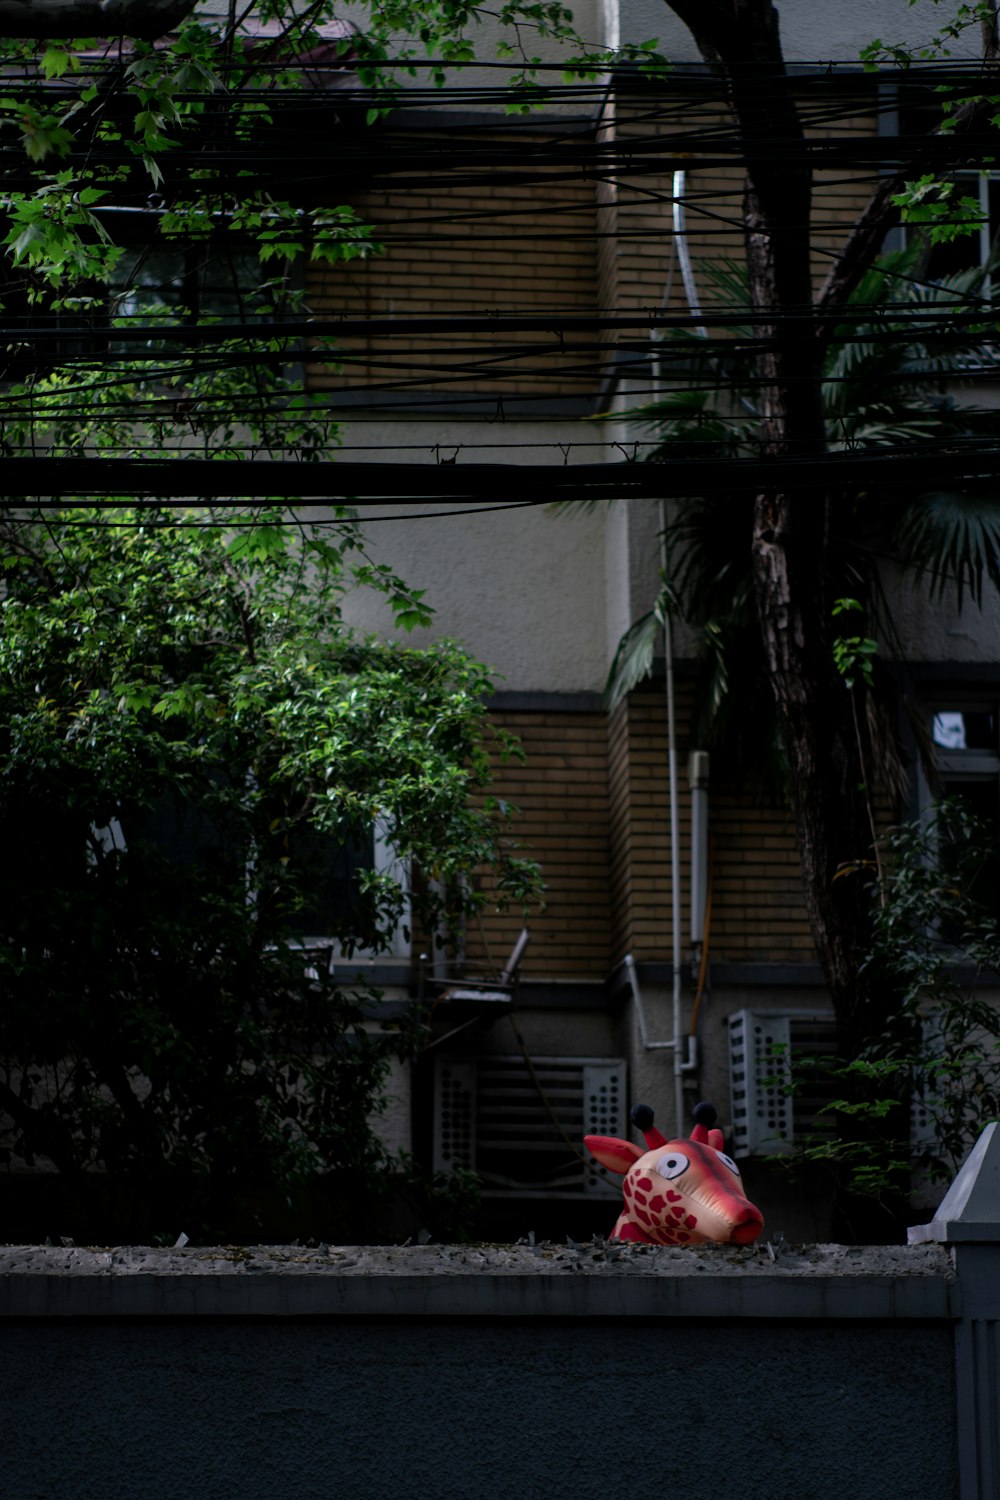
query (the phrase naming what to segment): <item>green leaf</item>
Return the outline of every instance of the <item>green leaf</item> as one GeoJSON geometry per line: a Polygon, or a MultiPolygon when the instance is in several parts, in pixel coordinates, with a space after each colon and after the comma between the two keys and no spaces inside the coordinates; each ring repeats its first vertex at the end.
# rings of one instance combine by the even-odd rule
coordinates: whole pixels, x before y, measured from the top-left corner
{"type": "Polygon", "coordinates": [[[38,223],[29,223],[21,232],[11,231],[6,238],[6,242],[10,243],[14,260],[16,264],[24,258],[35,259],[46,253],[48,242],[47,227],[38,223]]]}
{"type": "Polygon", "coordinates": [[[71,54],[65,47],[56,44],[52,44],[47,47],[40,60],[40,67],[43,74],[46,78],[61,78],[72,67],[76,70],[79,66],[79,61],[75,54],[71,54]]]}
{"type": "Polygon", "coordinates": [[[63,157],[68,155],[74,142],[71,132],[50,117],[37,116],[26,121],[22,133],[22,142],[29,159],[34,162],[41,162],[51,155],[63,157]]]}

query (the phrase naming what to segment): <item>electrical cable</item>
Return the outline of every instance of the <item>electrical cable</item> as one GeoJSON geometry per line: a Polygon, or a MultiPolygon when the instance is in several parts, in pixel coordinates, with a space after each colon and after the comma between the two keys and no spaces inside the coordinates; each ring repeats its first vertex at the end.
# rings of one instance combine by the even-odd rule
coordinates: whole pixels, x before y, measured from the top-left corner
{"type": "MultiPolygon", "coordinates": [[[[637,201],[665,204],[671,200],[668,191],[626,181],[630,173],[648,166],[662,172],[665,152],[677,149],[677,141],[699,141],[707,158],[700,161],[697,169],[710,171],[724,159],[723,152],[741,143],[729,124],[720,120],[691,129],[690,102],[697,95],[706,110],[719,110],[713,81],[704,72],[671,79],[665,99],[663,89],[640,87],[640,102],[632,106],[631,115],[621,106],[620,119],[628,126],[648,131],[644,135],[586,149],[564,121],[543,123],[550,136],[537,151],[525,143],[540,131],[539,121],[516,118],[509,126],[495,120],[481,122],[470,141],[468,121],[450,119],[440,95],[407,93],[406,103],[438,111],[440,146],[435,152],[400,153],[391,138],[391,125],[363,137],[370,149],[362,153],[368,161],[386,163],[386,181],[402,192],[429,185],[453,189],[467,180],[467,165],[480,157],[494,175],[499,161],[505,162],[528,183],[549,185],[551,178],[524,172],[522,159],[527,151],[533,167],[550,161],[557,177],[567,182],[578,180],[581,170],[593,181],[589,163],[605,162],[603,179],[608,186],[632,193],[637,201]],[[686,127],[675,139],[648,133],[650,127],[674,118],[686,127]],[[438,176],[413,175],[411,165],[419,161],[438,163],[438,176]],[[515,150],[504,143],[512,137],[517,144],[515,150]],[[607,167],[615,163],[615,172],[607,177],[607,167]],[[569,166],[559,166],[570,155],[569,166]],[[639,161],[648,153],[650,162],[639,161]]],[[[406,355],[344,349],[335,355],[345,366],[320,393],[336,405],[338,390],[349,391],[354,400],[376,395],[395,396],[401,410],[408,391],[462,387],[473,377],[481,388],[472,397],[460,389],[447,398],[454,406],[472,408],[494,389],[500,400],[504,387],[520,384],[517,400],[542,412],[547,395],[524,384],[550,378],[543,373],[558,361],[558,377],[567,391],[575,384],[611,380],[616,372],[612,361],[640,351],[624,340],[604,348],[600,344],[566,343],[558,310],[551,317],[561,347],[493,341],[489,350],[450,343],[447,360],[435,343],[412,344],[406,355]],[[358,379],[364,369],[368,379],[358,379]]],[[[903,152],[903,145],[893,147],[888,136],[858,135],[852,123],[862,96],[870,116],[888,112],[888,106],[873,90],[882,78],[866,79],[827,67],[802,70],[794,81],[803,98],[816,97],[802,108],[806,128],[825,129],[827,134],[794,146],[797,152],[844,148],[838,161],[849,159],[865,166],[903,152]],[[847,86],[843,103],[828,97],[830,80],[847,86]],[[828,134],[839,120],[853,133],[846,137],[828,134]]],[[[497,208],[466,208],[445,213],[427,213],[387,227],[391,244],[441,243],[441,229],[451,227],[448,242],[457,245],[480,239],[480,231],[491,224],[505,224],[505,244],[517,242],[510,222],[533,211],[531,206],[508,205],[497,208]],[[468,226],[471,235],[455,235],[457,224],[468,226]]],[[[64,425],[85,419],[89,410],[71,398],[92,394],[96,378],[109,393],[118,385],[123,389],[123,410],[135,413],[130,375],[118,380],[99,373],[102,364],[111,365],[128,355],[109,350],[79,354],[75,361],[81,372],[81,384],[62,393],[63,409],[53,418],[64,425]]],[[[719,235],[741,230],[739,214],[726,214],[711,206],[727,201],[727,193],[712,191],[685,193],[689,213],[704,220],[703,237],[710,220],[719,235]]],[[[294,134],[301,110],[333,107],[342,111],[367,96],[353,94],[349,101],[339,89],[335,96],[298,95],[282,101],[287,125],[286,138],[294,134]]],[[[206,375],[243,364],[253,368],[259,356],[244,350],[228,353],[218,361],[185,351],[176,357],[187,362],[187,375],[206,375]]],[[[559,231],[552,222],[544,232],[536,227],[524,234],[523,243],[570,239],[576,231],[567,228],[567,215],[579,215],[588,205],[549,203],[546,212],[564,220],[559,231]]],[[[962,86],[970,74],[968,65],[953,69],[919,70],[922,86],[962,86]]],[[[581,231],[579,240],[597,242],[603,237],[663,236],[663,229],[656,226],[647,229],[618,226],[614,231],[581,231]]],[[[952,337],[961,319],[946,316],[920,330],[926,346],[952,337]]],[[[49,339],[67,338],[67,331],[33,333],[11,326],[6,334],[35,342],[38,348],[49,339]]],[[[7,419],[17,422],[30,419],[23,396],[12,396],[4,403],[7,419]]],[[[328,363],[331,355],[325,350],[296,350],[295,359],[308,366],[328,363]]],[[[719,354],[744,354],[767,346],[744,340],[723,345],[719,354]]],[[[898,329],[884,332],[852,335],[871,343],[898,339],[898,329]]],[[[384,336],[384,330],[358,319],[354,325],[358,337],[384,336]]],[[[987,300],[969,301],[966,322],[992,310],[987,300]]],[[[250,161],[257,144],[249,140],[231,156],[231,163],[250,161]]],[[[739,326],[738,319],[748,320],[747,312],[719,316],[719,329],[739,326]]],[[[933,383],[941,377],[933,368],[922,375],[912,370],[906,378],[915,386],[923,379],[933,383]]],[[[990,369],[962,369],[962,380],[991,379],[990,369]]],[[[257,410],[276,422],[274,401],[263,396],[257,410]]],[[[770,327],[788,326],[788,313],[770,314],[770,327]]],[[[342,419],[354,422],[381,420],[376,416],[342,413],[342,419]]],[[[462,99],[492,99],[496,95],[473,88],[462,99]]],[[[587,96],[598,102],[608,97],[604,83],[587,96]]],[[[711,389],[711,385],[685,379],[685,389],[711,389]]],[[[942,144],[949,151],[968,149],[965,142],[942,144]]],[[[774,142],[777,161],[788,143],[774,142]]],[[[819,245],[817,255],[834,257],[835,252],[819,245]]],[[[158,355],[163,376],[168,372],[162,351],[158,355]]],[[[758,310],[751,321],[760,323],[768,316],[758,310]]],[[[17,151],[0,152],[0,160],[18,156],[17,151]]],[[[912,328],[918,319],[907,310],[908,326],[912,328]]],[[[884,319],[890,310],[886,305],[877,315],[884,319]]],[[[270,97],[270,90],[260,90],[260,100],[270,97]]],[[[47,88],[43,97],[53,98],[53,91],[47,88]]],[[[561,90],[557,96],[563,101],[569,96],[561,90]]],[[[207,333],[201,347],[214,336],[207,333]]],[[[448,101],[457,97],[449,90],[448,101]]],[[[900,81],[890,74],[893,85],[900,81]]]]}

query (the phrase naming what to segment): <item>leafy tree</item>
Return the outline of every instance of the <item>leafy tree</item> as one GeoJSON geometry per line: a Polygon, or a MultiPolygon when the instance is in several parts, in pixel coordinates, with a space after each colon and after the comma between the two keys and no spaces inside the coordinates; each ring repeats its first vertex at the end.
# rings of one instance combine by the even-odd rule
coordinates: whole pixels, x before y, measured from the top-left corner
{"type": "Polygon", "coordinates": [[[934,805],[923,819],[889,829],[882,840],[885,877],[872,913],[872,935],[860,966],[889,999],[882,1022],[852,1059],[820,1058],[785,1060],[787,1088],[816,1095],[817,1085],[827,1100],[816,1116],[819,1129],[786,1164],[793,1173],[818,1163],[854,1194],[891,1201],[901,1174],[916,1165],[931,1182],[950,1182],[982,1127],[1000,1115],[1000,1014],[982,995],[980,985],[1000,972],[1000,930],[987,898],[995,897],[1000,855],[993,834],[959,798],[934,805]]]}
{"type": "MultiPolygon", "coordinates": [[[[248,1180],[277,1187],[348,1169],[371,1176],[388,1158],[372,1128],[391,1058],[411,1048],[419,1024],[371,1025],[376,996],[349,982],[351,953],[382,950],[401,920],[446,935],[478,902],[473,872],[487,867],[501,900],[531,898],[538,873],[512,856],[503,834],[508,811],[488,798],[487,671],[447,642],[423,652],[353,637],[340,613],[349,586],[382,590],[404,630],[430,617],[421,595],[366,555],[359,527],[344,515],[317,530],[292,519],[293,463],[281,507],[223,514],[120,500],[39,512],[12,496],[2,519],[4,591],[0,660],[0,824],[22,857],[8,866],[0,931],[0,1110],[11,1122],[4,1159],[47,1160],[71,1177],[99,1167],[157,1184],[206,1176],[216,1192],[248,1180]],[[316,925],[316,887],[334,877],[342,896],[331,935],[349,962],[331,968],[300,944],[316,925]],[[361,856],[374,828],[396,853],[395,866],[378,870],[361,856]]],[[[294,273],[302,260],[352,260],[378,248],[351,205],[283,188],[253,165],[282,108],[311,99],[305,56],[333,87],[345,68],[368,95],[346,128],[373,129],[420,55],[437,75],[470,59],[474,8],[400,0],[367,8],[367,27],[340,26],[332,0],[228,7],[152,3],[70,8],[89,38],[61,34],[59,0],[32,10],[33,33],[0,43],[7,92],[0,100],[4,346],[3,451],[68,455],[198,453],[224,460],[263,453],[307,462],[337,447],[337,426],[295,373],[306,309],[294,273]],[[199,277],[207,266],[230,267],[220,306],[204,305],[199,277]],[[185,268],[176,299],[163,301],[163,252],[185,268]]],[[[558,3],[505,7],[516,36],[569,34],[569,16],[558,3]]]]}
{"type": "Polygon", "coordinates": [[[874,984],[885,987],[896,1001],[882,1034],[871,1038],[869,1057],[908,1070],[904,1088],[895,1092],[913,1098],[927,1121],[915,1146],[918,1162],[938,1180],[950,1181],[966,1155],[969,1143],[989,1121],[1000,1116],[1000,1016],[978,990],[983,980],[1000,973],[1000,934],[995,910],[989,910],[995,899],[1000,856],[993,833],[959,798],[937,803],[920,822],[897,826],[885,836],[886,898],[874,913],[871,944],[862,961],[874,984]]]}
{"type": "MultiPolygon", "coordinates": [[[[349,23],[340,18],[338,0],[255,0],[236,9],[207,0],[123,0],[117,5],[65,5],[59,0],[28,8],[14,0],[12,19],[0,0],[0,27],[17,33],[0,37],[7,96],[0,99],[4,233],[14,269],[2,298],[8,318],[25,308],[67,316],[98,311],[125,248],[112,210],[129,210],[133,233],[140,209],[144,242],[253,247],[263,265],[280,272],[303,260],[340,261],[372,253],[373,233],[350,205],[304,187],[286,197],[281,171],[262,172],[255,159],[294,100],[302,109],[349,78],[357,90],[333,125],[344,141],[389,113],[403,83],[423,66],[437,85],[475,59],[483,6],[446,0],[383,0],[354,7],[349,23]]],[[[512,110],[530,107],[540,59],[533,49],[541,40],[577,58],[577,71],[592,71],[603,58],[586,50],[560,0],[507,0],[500,10],[497,50],[511,62],[512,110]]],[[[644,65],[656,65],[650,48],[637,48],[644,65]]],[[[300,132],[300,149],[307,149],[308,125],[300,132]]]]}
{"type": "Polygon", "coordinates": [[[70,1177],[97,1168],[141,1177],[146,1186],[202,1176],[220,1192],[242,1183],[283,1186],[338,1169],[370,1174],[388,1162],[369,1118],[380,1109],[386,1068],[419,1034],[417,1017],[378,1025],[379,995],[353,978],[350,954],[384,950],[399,922],[441,932],[478,907],[474,872],[490,867],[503,899],[530,899],[537,873],[513,855],[504,829],[510,812],[489,799],[485,669],[447,641],[425,650],[357,637],[341,617],[345,593],[359,585],[384,591],[403,625],[428,618],[426,604],[387,568],[368,560],[359,526],[344,513],[310,527],[272,509],[241,518],[148,505],[18,513],[0,527],[6,588],[0,615],[0,821],[7,850],[0,915],[0,1113],[8,1117],[2,1158],[46,1159],[70,1177]],[[373,828],[395,852],[388,869],[370,863],[373,828]],[[302,945],[317,930],[337,943],[342,960],[302,945]]]}

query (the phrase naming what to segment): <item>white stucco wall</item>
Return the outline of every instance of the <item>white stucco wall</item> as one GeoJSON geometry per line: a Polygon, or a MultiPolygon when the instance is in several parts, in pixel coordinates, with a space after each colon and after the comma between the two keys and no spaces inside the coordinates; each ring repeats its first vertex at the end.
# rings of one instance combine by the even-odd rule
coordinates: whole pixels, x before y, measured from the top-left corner
{"type": "MultiPolygon", "coordinates": [[[[502,87],[509,71],[518,69],[521,54],[501,61],[502,67],[497,67],[497,44],[503,42],[517,49],[520,42],[525,59],[538,57],[543,63],[558,63],[579,50],[569,43],[539,34],[530,21],[522,20],[518,29],[500,23],[498,16],[499,6],[484,5],[478,13],[474,10],[463,31],[475,50],[476,63],[449,69],[448,89],[461,93],[469,89],[496,89],[502,87]]],[[[433,90],[430,101],[435,107],[483,109],[485,102],[461,97],[451,98],[436,85],[429,70],[418,66],[423,57],[440,57],[439,48],[426,49],[421,42],[407,41],[403,33],[399,33],[399,44],[414,47],[413,59],[416,69],[414,76],[401,75],[399,81],[407,92],[433,90]]],[[[577,31],[589,44],[598,45],[602,29],[599,17],[602,0],[576,0],[569,5],[577,31]]],[[[375,0],[360,0],[360,3],[342,3],[337,6],[337,19],[364,32],[369,26],[370,12],[379,8],[375,0]]],[[[560,83],[560,76],[558,72],[539,75],[544,83],[560,83]]],[[[559,101],[548,101],[545,109],[559,111],[559,101]]],[[[567,101],[566,109],[578,108],[572,101],[567,101]]]]}
{"type": "MultiPolygon", "coordinates": [[[[427,589],[427,600],[435,610],[434,628],[405,636],[414,645],[439,636],[455,637],[496,672],[498,691],[601,692],[619,639],[631,621],[648,608],[657,587],[659,506],[654,500],[605,504],[495,509],[497,501],[474,504],[422,502],[359,505],[375,559],[390,564],[411,587],[427,589]]],[[[592,463],[621,459],[610,425],[581,421],[509,421],[501,424],[440,418],[345,422],[343,458],[354,462],[438,464],[592,463]]],[[[350,596],[344,613],[354,625],[384,635],[393,635],[391,611],[378,597],[366,592],[350,596]]],[[[518,501],[515,479],[508,499],[518,501]]]]}
{"type": "MultiPolygon", "coordinates": [[[[950,0],[938,5],[932,0],[918,0],[911,6],[907,0],[838,0],[838,4],[823,4],[818,0],[782,0],[778,6],[785,59],[808,61],[820,59],[854,60],[872,39],[918,47],[930,44],[942,25],[953,17],[958,6],[950,0]]],[[[686,28],[673,16],[664,0],[618,0],[621,40],[636,42],[657,36],[663,52],[675,62],[698,60],[699,55],[686,28]]],[[[966,44],[953,43],[953,55],[978,56],[979,32],[974,27],[968,34],[966,44]]]]}
{"type": "Polygon", "coordinates": [[[885,569],[885,582],[893,601],[892,624],[897,639],[905,644],[906,660],[916,663],[996,663],[1000,652],[1000,596],[988,581],[984,582],[982,608],[978,607],[966,592],[961,611],[956,604],[954,589],[949,587],[943,598],[931,598],[927,580],[918,580],[915,587],[911,575],[900,576],[896,569],[885,569]]]}
{"type": "MultiPolygon", "coordinates": [[[[557,514],[542,506],[497,511],[487,505],[415,504],[407,505],[364,505],[359,510],[368,521],[373,556],[392,565],[412,586],[425,589],[436,614],[432,631],[415,631],[405,639],[418,646],[433,636],[455,637],[495,671],[498,691],[599,691],[606,671],[604,535],[606,518],[603,512],[577,509],[557,514]],[[399,518],[377,522],[377,515],[399,518]]],[[[347,600],[346,616],[363,629],[393,634],[389,608],[367,592],[347,600]]]]}

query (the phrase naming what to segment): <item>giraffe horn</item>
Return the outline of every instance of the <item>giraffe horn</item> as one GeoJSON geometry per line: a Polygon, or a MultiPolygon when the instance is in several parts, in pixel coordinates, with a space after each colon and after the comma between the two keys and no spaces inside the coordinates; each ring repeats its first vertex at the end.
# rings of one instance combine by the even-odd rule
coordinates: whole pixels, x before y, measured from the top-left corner
{"type": "Polygon", "coordinates": [[[643,1104],[636,1104],[631,1111],[632,1122],[643,1135],[648,1149],[652,1150],[667,1144],[667,1140],[659,1130],[654,1127],[654,1112],[650,1106],[643,1104]]]}

